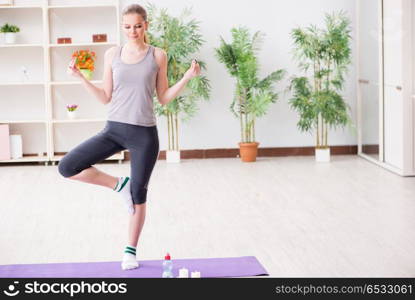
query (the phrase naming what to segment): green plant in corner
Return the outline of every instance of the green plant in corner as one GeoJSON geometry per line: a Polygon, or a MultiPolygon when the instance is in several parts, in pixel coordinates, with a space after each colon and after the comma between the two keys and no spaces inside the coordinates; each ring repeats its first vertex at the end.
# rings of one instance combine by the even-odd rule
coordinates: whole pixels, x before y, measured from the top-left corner
{"type": "Polygon", "coordinates": [[[311,70],[312,76],[294,77],[291,81],[289,89],[293,91],[293,96],[289,101],[292,108],[298,112],[300,116],[297,126],[302,131],[309,131],[316,130],[316,149],[328,149],[328,128],[343,127],[351,122],[348,112],[349,107],[340,93],[343,88],[345,79],[344,77],[351,61],[350,34],[350,22],[343,12],[331,14],[326,14],[325,21],[326,29],[320,29],[313,25],[306,28],[295,28],[291,33],[295,46],[295,58],[299,62],[299,66],[306,74],[311,70]]]}
{"type": "MultiPolygon", "coordinates": [[[[158,9],[152,4],[147,4],[148,19],[150,23],[148,36],[152,45],[163,49],[166,51],[168,59],[168,68],[167,73],[169,86],[176,84],[183,76],[189,67],[194,54],[198,52],[204,41],[200,35],[199,22],[193,19],[186,21],[186,18],[191,15],[191,9],[185,9],[179,17],[174,17],[169,15],[166,9],[158,9]]],[[[207,100],[209,99],[210,88],[209,81],[205,76],[201,75],[190,80],[182,94],[177,97],[166,105],[162,106],[158,101],[154,100],[155,113],[159,116],[166,116],[168,128],[168,150],[179,151],[178,140],[178,115],[182,112],[182,120],[186,121],[193,117],[197,111],[197,101],[202,99],[207,100]]],[[[198,59],[201,70],[206,69],[206,64],[198,59]]]]}
{"type": "MultiPolygon", "coordinates": [[[[221,42],[220,47],[215,49],[218,60],[225,65],[230,75],[236,79],[236,86],[233,100],[230,106],[231,111],[240,121],[241,144],[248,143],[255,143],[255,120],[260,117],[266,114],[268,108],[271,103],[275,103],[278,98],[278,93],[274,92],[273,84],[279,81],[283,78],[285,71],[281,69],[271,73],[263,79],[258,78],[258,64],[257,55],[259,51],[259,47],[265,35],[258,31],[254,33],[252,37],[249,31],[246,27],[241,26],[240,28],[231,28],[232,42],[228,43],[220,36],[221,42]]],[[[247,161],[242,157],[242,161],[247,161]]]]}

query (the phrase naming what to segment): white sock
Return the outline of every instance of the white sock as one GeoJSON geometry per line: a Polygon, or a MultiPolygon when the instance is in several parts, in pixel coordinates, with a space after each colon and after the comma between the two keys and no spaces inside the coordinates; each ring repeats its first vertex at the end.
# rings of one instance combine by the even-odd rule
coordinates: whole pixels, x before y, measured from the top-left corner
{"type": "Polygon", "coordinates": [[[131,188],[130,179],[127,175],[127,177],[119,177],[118,180],[116,187],[113,190],[121,194],[122,197],[127,207],[127,210],[129,214],[134,214],[134,208],[133,201],[131,195],[131,188]]]}
{"type": "Polygon", "coordinates": [[[121,266],[123,270],[125,270],[134,269],[139,267],[139,264],[137,260],[136,259],[136,247],[130,246],[126,246],[124,252],[123,258],[121,266]]]}

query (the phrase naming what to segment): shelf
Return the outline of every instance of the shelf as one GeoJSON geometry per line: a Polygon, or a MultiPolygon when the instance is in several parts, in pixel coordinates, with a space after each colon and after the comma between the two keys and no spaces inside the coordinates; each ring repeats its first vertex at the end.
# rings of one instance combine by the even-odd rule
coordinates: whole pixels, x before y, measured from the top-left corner
{"type": "Polygon", "coordinates": [[[25,124],[42,123],[47,123],[47,121],[45,120],[0,120],[0,123],[5,124],[3,123],[14,124],[25,124]]]}
{"type": "Polygon", "coordinates": [[[86,43],[80,43],[62,44],[50,44],[47,46],[51,48],[54,47],[58,48],[61,47],[79,47],[92,46],[96,46],[96,45],[100,46],[117,45],[117,43],[113,42],[88,42],[86,43]]]}
{"type": "Polygon", "coordinates": [[[0,48],[8,48],[25,47],[38,47],[42,48],[44,47],[43,44],[0,44],[0,48]]]}
{"type": "Polygon", "coordinates": [[[28,6],[22,5],[21,5],[0,6],[0,9],[30,9],[37,8],[41,9],[44,7],[49,9],[74,8],[113,8],[118,6],[114,4],[104,4],[102,5],[78,5],[72,6],[68,5],[48,6],[39,6],[41,5],[34,6],[26,5],[28,6]]]}
{"type": "MultiPolygon", "coordinates": [[[[79,85],[83,83],[80,81],[54,81],[49,83],[52,85],[79,85]]],[[[101,80],[93,80],[89,82],[94,83],[98,84],[104,82],[101,80]]]]}
{"type": "Polygon", "coordinates": [[[0,160],[0,163],[20,162],[33,162],[44,161],[48,161],[48,157],[46,156],[38,157],[40,156],[23,156],[22,158],[14,159],[4,160],[0,160]]]}
{"type": "MultiPolygon", "coordinates": [[[[122,160],[124,159],[124,155],[122,153],[120,154],[116,154],[110,157],[104,160],[122,160]]],[[[51,160],[54,161],[59,161],[65,156],[63,155],[54,155],[51,160]]]]}
{"type": "Polygon", "coordinates": [[[55,120],[57,119],[53,120],[52,119],[52,123],[80,123],[97,122],[104,122],[107,120],[105,119],[75,119],[59,120],[55,120]]]}
{"type": "MultiPolygon", "coordinates": [[[[45,162],[49,161],[48,157],[46,156],[38,157],[40,156],[23,156],[22,158],[5,160],[0,160],[0,163],[7,163],[26,162],[45,162]]],[[[112,156],[104,160],[123,160],[124,158],[123,154],[116,154],[112,156]]],[[[63,155],[54,155],[56,156],[52,157],[51,161],[59,161],[65,156],[63,155]]]]}
{"type": "Polygon", "coordinates": [[[57,6],[48,6],[46,7],[50,9],[73,8],[107,8],[105,7],[113,8],[118,6],[114,4],[104,4],[102,5],[85,5],[67,6],[63,5],[57,6]]]}
{"type": "Polygon", "coordinates": [[[38,8],[42,9],[44,7],[42,6],[31,6],[17,5],[13,6],[15,5],[11,6],[0,6],[0,9],[23,9],[21,8],[28,9],[38,8]]]}
{"type": "Polygon", "coordinates": [[[16,86],[27,85],[25,86],[30,85],[35,85],[33,86],[39,85],[43,86],[45,84],[42,82],[12,82],[8,83],[4,82],[5,83],[0,83],[0,86],[16,86]]]}
{"type": "MultiPolygon", "coordinates": [[[[52,120],[52,123],[83,123],[100,122],[104,122],[107,120],[103,118],[101,119],[70,119],[52,120]]],[[[0,120],[1,125],[2,124],[7,123],[12,124],[27,123],[25,124],[40,123],[47,123],[47,121],[45,120],[0,120]]]]}

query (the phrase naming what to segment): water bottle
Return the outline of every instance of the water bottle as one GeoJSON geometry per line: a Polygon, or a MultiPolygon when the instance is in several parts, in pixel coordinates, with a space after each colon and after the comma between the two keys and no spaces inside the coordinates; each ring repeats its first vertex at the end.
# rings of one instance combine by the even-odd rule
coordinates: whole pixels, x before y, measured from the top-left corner
{"type": "Polygon", "coordinates": [[[173,278],[173,274],[172,272],[173,266],[173,262],[172,264],[171,258],[168,252],[163,262],[163,272],[162,277],[165,278],[173,278]]]}

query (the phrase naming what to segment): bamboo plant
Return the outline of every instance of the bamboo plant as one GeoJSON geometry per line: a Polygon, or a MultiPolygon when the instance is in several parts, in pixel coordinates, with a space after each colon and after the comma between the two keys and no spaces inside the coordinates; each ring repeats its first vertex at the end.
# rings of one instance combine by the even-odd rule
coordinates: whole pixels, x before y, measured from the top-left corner
{"type": "Polygon", "coordinates": [[[293,96],[289,101],[292,108],[298,112],[300,116],[297,126],[302,131],[310,132],[316,129],[316,149],[328,149],[328,128],[345,127],[350,121],[348,111],[349,107],[340,93],[343,88],[347,70],[351,61],[350,34],[350,22],[343,12],[325,15],[325,29],[320,29],[313,25],[306,28],[295,28],[291,34],[295,44],[294,55],[299,64],[300,69],[306,73],[311,72],[311,76],[294,77],[291,81],[290,88],[293,92],[293,96]]]}
{"type": "MultiPolygon", "coordinates": [[[[186,20],[191,14],[191,9],[184,9],[179,17],[174,17],[168,14],[167,8],[157,9],[154,4],[147,4],[148,19],[150,23],[148,34],[151,44],[166,51],[168,60],[168,65],[167,74],[169,86],[176,84],[182,78],[184,74],[190,66],[194,54],[198,52],[204,41],[200,33],[199,22],[193,19],[186,20]]],[[[205,76],[201,75],[191,79],[188,83],[184,91],[177,97],[166,105],[162,105],[154,98],[154,105],[155,113],[159,116],[164,116],[167,118],[168,136],[168,150],[179,151],[179,126],[178,121],[180,112],[183,121],[187,121],[194,116],[198,109],[196,104],[200,100],[209,100],[210,88],[209,80],[205,76]]],[[[206,64],[202,61],[198,60],[201,70],[206,69],[206,64]]]]}
{"type": "Polygon", "coordinates": [[[231,29],[232,38],[232,42],[228,43],[220,36],[221,43],[220,47],[215,49],[218,60],[225,65],[230,75],[236,79],[236,87],[233,99],[230,108],[235,117],[239,119],[240,123],[241,143],[250,143],[255,142],[255,119],[265,115],[270,104],[275,103],[278,98],[278,93],[273,91],[273,84],[279,81],[283,78],[285,71],[281,69],[273,72],[263,79],[258,79],[258,65],[257,56],[264,34],[258,31],[254,33],[252,38],[248,29],[244,26],[231,29]]]}

